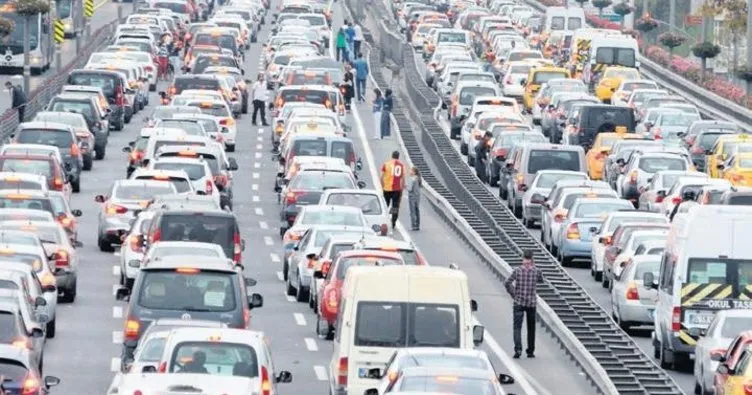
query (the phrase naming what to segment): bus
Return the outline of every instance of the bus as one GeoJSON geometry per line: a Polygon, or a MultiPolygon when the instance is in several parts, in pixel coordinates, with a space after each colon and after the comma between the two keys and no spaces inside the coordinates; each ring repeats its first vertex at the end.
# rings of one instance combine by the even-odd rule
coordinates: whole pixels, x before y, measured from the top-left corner
{"type": "MultiPolygon", "coordinates": [[[[54,49],[51,24],[51,14],[40,14],[30,18],[30,62],[32,74],[36,75],[40,74],[49,68],[53,59],[54,49]]],[[[7,2],[0,4],[0,17],[8,19],[15,23],[15,29],[8,37],[0,42],[0,71],[8,72],[10,68],[16,71],[24,66],[24,26],[26,18],[17,14],[13,5],[7,2]]]]}
{"type": "Polygon", "coordinates": [[[75,37],[76,32],[75,29],[75,24],[83,12],[82,5],[83,7],[83,1],[64,0],[56,0],[56,17],[62,21],[64,25],[65,37],[70,38],[75,37]]]}

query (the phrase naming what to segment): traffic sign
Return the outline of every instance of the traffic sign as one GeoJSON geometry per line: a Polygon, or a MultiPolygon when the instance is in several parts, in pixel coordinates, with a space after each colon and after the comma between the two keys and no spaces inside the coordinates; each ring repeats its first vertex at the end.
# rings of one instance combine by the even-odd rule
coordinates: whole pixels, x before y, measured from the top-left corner
{"type": "Polygon", "coordinates": [[[84,13],[85,17],[90,18],[93,16],[94,12],[94,0],[84,0],[84,13]]]}
{"type": "Polygon", "coordinates": [[[65,34],[65,30],[63,21],[59,19],[56,19],[54,25],[54,36],[55,42],[59,44],[64,42],[65,34]]]}

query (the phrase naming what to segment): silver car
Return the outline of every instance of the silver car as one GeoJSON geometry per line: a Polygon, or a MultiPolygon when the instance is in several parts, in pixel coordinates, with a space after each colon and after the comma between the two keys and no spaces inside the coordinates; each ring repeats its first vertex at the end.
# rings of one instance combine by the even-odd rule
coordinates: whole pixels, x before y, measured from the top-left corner
{"type": "Polygon", "coordinates": [[[661,204],[666,197],[668,191],[676,182],[680,177],[692,177],[707,178],[707,174],[692,171],[676,170],[664,170],[656,173],[651,179],[640,195],[638,206],[639,210],[654,212],[659,212],[661,204]]]}
{"type": "Polygon", "coordinates": [[[695,350],[694,374],[695,382],[701,388],[700,394],[712,393],[714,375],[719,364],[721,357],[726,354],[727,349],[738,334],[752,327],[752,310],[742,309],[730,309],[717,312],[707,329],[700,332],[700,338],[697,342],[695,350]]]}
{"type": "Polygon", "coordinates": [[[542,215],[542,205],[548,196],[555,183],[560,180],[589,180],[588,174],[581,172],[558,170],[540,170],[537,174],[531,185],[524,193],[522,199],[522,221],[525,226],[531,229],[536,221],[540,223],[542,215]]]}
{"type": "Polygon", "coordinates": [[[642,286],[644,273],[652,273],[656,278],[659,272],[661,260],[661,255],[643,255],[633,257],[623,270],[615,277],[612,283],[611,298],[613,317],[623,330],[627,331],[632,327],[636,326],[653,325],[657,295],[657,290],[642,286]]]}

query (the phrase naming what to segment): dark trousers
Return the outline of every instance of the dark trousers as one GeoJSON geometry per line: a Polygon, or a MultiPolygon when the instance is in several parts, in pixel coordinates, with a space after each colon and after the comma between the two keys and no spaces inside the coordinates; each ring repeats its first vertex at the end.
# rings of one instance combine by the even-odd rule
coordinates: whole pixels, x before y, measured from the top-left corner
{"type": "Polygon", "coordinates": [[[395,228],[398,219],[400,203],[402,194],[402,191],[384,191],[383,193],[386,204],[390,209],[391,216],[392,228],[395,228]]]}
{"type": "Polygon", "coordinates": [[[526,319],[527,341],[527,347],[526,352],[530,354],[534,353],[535,347],[535,343],[536,307],[526,307],[514,304],[513,309],[513,331],[514,349],[516,353],[521,353],[522,349],[521,330],[522,332],[523,315],[526,319]]]}
{"type": "Polygon", "coordinates": [[[345,62],[347,58],[346,53],[346,48],[344,47],[336,47],[336,60],[339,61],[345,62]]]}
{"type": "Polygon", "coordinates": [[[253,100],[253,107],[252,122],[255,126],[257,118],[257,113],[261,112],[260,113],[260,115],[261,121],[263,125],[267,125],[265,110],[265,102],[261,100],[253,100]]]}
{"type": "Polygon", "coordinates": [[[25,104],[22,105],[18,107],[18,111],[19,123],[23,123],[24,122],[25,112],[25,104]]]}
{"type": "Polygon", "coordinates": [[[366,79],[356,79],[356,93],[358,100],[363,101],[365,100],[366,90],[366,79]]]}
{"type": "Polygon", "coordinates": [[[361,42],[360,40],[354,40],[353,43],[353,53],[354,51],[353,58],[356,59],[357,59],[358,54],[360,54],[361,42]]]}
{"type": "Polygon", "coordinates": [[[408,197],[409,208],[410,210],[411,228],[414,230],[420,229],[420,209],[419,205],[420,199],[419,197],[408,197]]]}

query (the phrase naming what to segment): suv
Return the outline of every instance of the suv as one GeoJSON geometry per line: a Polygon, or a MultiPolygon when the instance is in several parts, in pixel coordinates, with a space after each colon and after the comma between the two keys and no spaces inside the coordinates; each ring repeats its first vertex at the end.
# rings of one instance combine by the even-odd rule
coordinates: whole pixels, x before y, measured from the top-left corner
{"type": "Polygon", "coordinates": [[[158,211],[153,218],[145,238],[146,245],[159,241],[190,241],[214,243],[222,247],[227,257],[232,257],[234,264],[242,264],[241,254],[244,249],[245,243],[241,240],[238,222],[234,214],[220,209],[211,209],[203,205],[193,205],[188,201],[178,207],[174,205],[164,210],[158,211]]]}
{"type": "Polygon", "coordinates": [[[61,154],[64,162],[63,165],[74,192],[79,192],[80,188],[80,177],[83,167],[83,159],[81,150],[78,144],[78,139],[74,130],[71,126],[65,124],[40,121],[33,121],[20,124],[12,136],[15,143],[49,145],[57,147],[61,154]]]}
{"type": "Polygon", "coordinates": [[[126,122],[125,117],[127,102],[125,95],[131,90],[128,86],[125,76],[121,73],[113,71],[101,70],[84,70],[80,69],[71,71],[66,82],[69,85],[84,85],[100,87],[110,106],[109,119],[111,119],[111,127],[115,130],[122,130],[126,122]]]}
{"type": "Polygon", "coordinates": [[[150,262],[148,266],[142,268],[134,283],[132,291],[126,287],[117,288],[116,299],[129,301],[123,332],[124,337],[122,353],[122,360],[131,359],[139,340],[152,321],[165,318],[199,319],[223,322],[232,328],[247,329],[250,325],[250,309],[263,306],[263,298],[259,294],[247,295],[246,287],[255,285],[256,281],[249,278],[243,278],[241,273],[228,263],[226,258],[201,257],[200,262],[189,256],[171,256],[150,262]]]}
{"type": "Polygon", "coordinates": [[[634,132],[636,127],[636,122],[634,112],[632,108],[624,106],[617,106],[601,104],[583,105],[573,123],[575,129],[580,131],[570,136],[570,144],[582,146],[586,151],[592,146],[598,133],[605,132],[616,132],[618,127],[624,127],[630,133],[634,132]]]}

